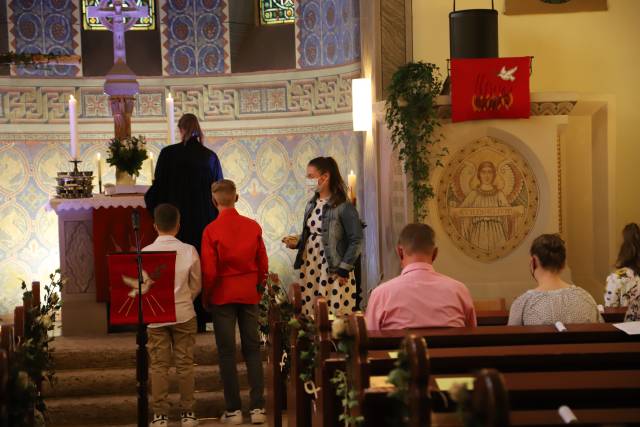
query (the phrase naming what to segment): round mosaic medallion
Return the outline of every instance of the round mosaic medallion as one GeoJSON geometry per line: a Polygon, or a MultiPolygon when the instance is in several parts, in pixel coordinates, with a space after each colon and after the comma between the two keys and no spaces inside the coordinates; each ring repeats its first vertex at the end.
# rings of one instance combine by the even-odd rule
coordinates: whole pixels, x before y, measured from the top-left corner
{"type": "Polygon", "coordinates": [[[62,15],[58,14],[54,14],[47,16],[45,22],[45,33],[50,40],[56,43],[60,43],[61,44],[65,43],[70,36],[71,29],[68,21],[66,17],[62,15]]]}
{"type": "Polygon", "coordinates": [[[0,247],[5,254],[9,252],[17,251],[27,242],[31,232],[31,220],[28,212],[16,202],[9,202],[0,206],[0,240],[0,247]]]}
{"type": "Polygon", "coordinates": [[[199,52],[199,72],[207,74],[215,74],[224,71],[224,55],[222,51],[216,46],[210,45],[202,48],[199,52]]]}
{"type": "Polygon", "coordinates": [[[178,48],[173,52],[172,59],[171,63],[173,64],[176,74],[189,74],[195,67],[195,54],[192,48],[187,46],[183,46],[178,48]]]}
{"type": "Polygon", "coordinates": [[[319,21],[320,13],[320,6],[316,3],[312,2],[304,5],[302,8],[301,20],[303,24],[303,29],[309,32],[315,32],[319,21]]]}
{"type": "Polygon", "coordinates": [[[0,190],[10,194],[14,194],[19,192],[24,188],[28,181],[28,171],[29,167],[27,158],[25,157],[23,153],[14,147],[9,146],[8,148],[0,149],[0,190]]]}
{"type": "MultiPolygon", "coordinates": [[[[35,14],[29,13],[21,13],[17,18],[15,27],[18,33],[20,38],[26,41],[33,41],[42,36],[40,32],[42,27],[40,19],[35,14]]],[[[26,47],[21,51],[29,53],[36,53],[34,52],[28,52],[28,48],[26,47]]]]}
{"type": "Polygon", "coordinates": [[[314,158],[322,155],[316,143],[312,138],[304,137],[296,146],[292,155],[293,162],[292,160],[293,171],[296,178],[301,185],[304,185],[306,177],[306,171],[308,162],[314,158]]]}
{"type": "Polygon", "coordinates": [[[456,246],[473,259],[484,262],[490,262],[503,258],[514,250],[530,232],[535,223],[539,204],[539,197],[537,180],[525,158],[510,145],[491,137],[484,137],[467,145],[453,155],[442,173],[437,192],[438,214],[445,230],[456,246]]]}
{"type": "Polygon", "coordinates": [[[335,64],[337,60],[338,54],[338,46],[337,37],[335,33],[331,32],[324,35],[323,39],[324,51],[324,59],[326,64],[335,64]]]}
{"type": "Polygon", "coordinates": [[[216,15],[212,14],[204,14],[199,17],[197,22],[198,32],[198,38],[209,41],[213,41],[217,40],[220,34],[222,27],[220,21],[216,15]]]}
{"type": "Polygon", "coordinates": [[[276,191],[285,183],[289,175],[289,160],[287,151],[281,143],[275,137],[261,143],[256,156],[256,171],[261,183],[270,191],[276,191]]]}
{"type": "Polygon", "coordinates": [[[0,283],[3,283],[0,287],[0,314],[12,314],[15,307],[22,304],[22,291],[20,285],[23,280],[28,283],[31,281],[30,268],[20,261],[12,259],[5,259],[0,265],[0,283]]]}
{"type": "Polygon", "coordinates": [[[275,194],[266,198],[260,205],[257,211],[257,220],[262,227],[265,240],[270,241],[275,241],[280,239],[288,233],[289,229],[289,209],[287,203],[279,195],[275,194]]]}
{"type": "Polygon", "coordinates": [[[223,145],[217,152],[217,154],[221,162],[222,168],[224,175],[235,182],[238,189],[245,187],[248,183],[252,175],[252,171],[255,169],[251,155],[247,149],[238,141],[233,141],[223,145]]]}

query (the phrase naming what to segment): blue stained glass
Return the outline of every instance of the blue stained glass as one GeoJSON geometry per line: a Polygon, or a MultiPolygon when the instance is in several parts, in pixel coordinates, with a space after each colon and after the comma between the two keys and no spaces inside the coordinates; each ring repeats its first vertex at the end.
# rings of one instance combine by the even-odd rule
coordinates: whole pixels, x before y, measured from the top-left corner
{"type": "MultiPolygon", "coordinates": [[[[155,30],[156,26],[156,0],[125,0],[123,3],[128,7],[128,2],[135,1],[136,6],[147,6],[149,11],[149,16],[138,19],[138,22],[133,26],[132,30],[155,30]]],[[[88,7],[93,6],[99,6],[100,0],[82,0],[82,18],[83,28],[86,30],[107,30],[99,21],[98,18],[88,17],[87,15],[88,7]]],[[[112,6],[110,2],[108,6],[112,6]]]]}
{"type": "Polygon", "coordinates": [[[265,25],[276,24],[291,23],[295,23],[295,4],[294,0],[260,0],[260,13],[261,23],[265,25]]]}

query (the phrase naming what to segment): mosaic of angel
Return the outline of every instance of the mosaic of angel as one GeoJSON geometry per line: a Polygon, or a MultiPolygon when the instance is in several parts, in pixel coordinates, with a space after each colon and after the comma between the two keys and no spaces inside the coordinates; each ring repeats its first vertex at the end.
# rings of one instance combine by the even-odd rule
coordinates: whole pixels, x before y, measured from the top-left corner
{"type": "Polygon", "coordinates": [[[505,159],[497,165],[491,160],[481,161],[478,165],[467,159],[458,167],[452,179],[448,193],[448,201],[449,209],[455,227],[464,240],[479,249],[486,251],[490,251],[505,245],[522,226],[522,220],[528,201],[524,178],[519,168],[509,159],[505,159]]]}

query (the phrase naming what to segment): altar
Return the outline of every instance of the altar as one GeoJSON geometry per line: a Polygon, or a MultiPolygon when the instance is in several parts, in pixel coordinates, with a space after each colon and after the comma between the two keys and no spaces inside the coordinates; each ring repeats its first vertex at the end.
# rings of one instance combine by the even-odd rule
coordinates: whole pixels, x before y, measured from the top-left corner
{"type": "Polygon", "coordinates": [[[93,197],[77,199],[50,199],[49,207],[58,215],[60,262],[61,272],[66,281],[62,291],[63,306],[62,311],[62,335],[67,336],[107,334],[108,330],[108,289],[106,265],[106,255],[115,252],[131,251],[135,243],[131,221],[131,213],[136,208],[141,214],[141,237],[143,247],[155,239],[151,216],[146,212],[143,194],[133,194],[109,196],[94,194],[93,197]]]}

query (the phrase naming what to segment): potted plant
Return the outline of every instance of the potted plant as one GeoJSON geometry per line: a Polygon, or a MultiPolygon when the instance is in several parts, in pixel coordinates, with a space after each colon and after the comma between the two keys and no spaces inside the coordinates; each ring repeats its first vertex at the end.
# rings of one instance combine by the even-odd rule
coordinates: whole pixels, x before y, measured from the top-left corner
{"type": "Polygon", "coordinates": [[[139,137],[131,136],[123,139],[117,138],[111,139],[108,145],[107,150],[108,155],[106,161],[110,165],[116,167],[116,184],[125,185],[134,185],[143,163],[149,157],[146,148],[146,140],[141,134],[139,137]]]}

